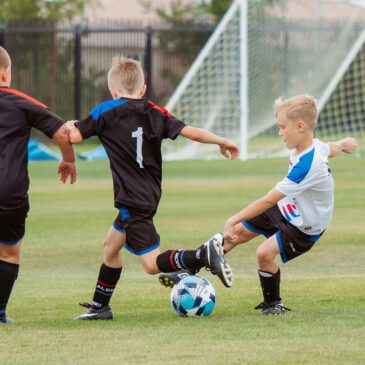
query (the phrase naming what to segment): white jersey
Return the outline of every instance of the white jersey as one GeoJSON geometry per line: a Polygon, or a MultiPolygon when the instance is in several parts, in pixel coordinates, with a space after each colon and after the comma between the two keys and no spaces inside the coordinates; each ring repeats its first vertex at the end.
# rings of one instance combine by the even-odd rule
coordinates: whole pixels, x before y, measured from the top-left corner
{"type": "Polygon", "coordinates": [[[276,186],[277,190],[287,196],[277,203],[282,214],[289,222],[308,235],[317,235],[323,232],[330,223],[332,216],[334,201],[334,183],[328,165],[328,158],[330,150],[328,145],[314,138],[312,146],[301,153],[295,156],[293,151],[290,156],[290,161],[288,175],[280,182],[276,186]]]}

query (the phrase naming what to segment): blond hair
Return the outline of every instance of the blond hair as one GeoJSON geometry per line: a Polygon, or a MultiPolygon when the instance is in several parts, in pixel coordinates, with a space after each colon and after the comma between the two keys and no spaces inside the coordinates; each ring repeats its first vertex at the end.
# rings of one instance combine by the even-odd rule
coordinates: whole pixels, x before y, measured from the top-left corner
{"type": "Polygon", "coordinates": [[[7,68],[11,66],[11,61],[10,57],[8,53],[4,48],[0,46],[0,69],[5,68],[7,68]]]}
{"type": "Polygon", "coordinates": [[[313,96],[309,95],[297,95],[286,100],[282,100],[282,98],[278,98],[275,102],[275,116],[277,117],[280,112],[284,112],[287,118],[294,122],[300,121],[304,121],[308,126],[313,131],[317,123],[318,113],[316,105],[316,101],[313,96]]]}
{"type": "Polygon", "coordinates": [[[109,88],[112,88],[118,92],[123,94],[124,93],[131,95],[138,93],[141,89],[144,84],[144,76],[142,68],[139,62],[135,60],[121,56],[115,56],[112,61],[112,66],[108,74],[108,84],[109,88]]]}

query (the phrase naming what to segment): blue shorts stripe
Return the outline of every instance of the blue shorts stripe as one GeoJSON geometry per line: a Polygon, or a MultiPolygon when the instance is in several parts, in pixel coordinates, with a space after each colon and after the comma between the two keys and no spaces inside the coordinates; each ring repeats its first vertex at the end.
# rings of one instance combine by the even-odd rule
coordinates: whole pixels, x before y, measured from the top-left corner
{"type": "Polygon", "coordinates": [[[127,208],[123,207],[119,207],[121,208],[118,208],[122,218],[122,222],[123,221],[128,218],[130,217],[130,213],[127,208]]]}
{"type": "Polygon", "coordinates": [[[253,232],[264,235],[267,238],[269,238],[271,235],[265,232],[254,228],[249,225],[246,221],[242,221],[242,223],[246,228],[252,232],[253,232]]]}
{"type": "Polygon", "coordinates": [[[10,246],[15,245],[24,238],[24,234],[22,237],[15,241],[9,242],[0,240],[0,243],[10,246]]]}
{"type": "Polygon", "coordinates": [[[150,252],[159,247],[160,243],[159,241],[157,244],[146,249],[142,251],[136,252],[130,247],[126,244],[124,246],[128,251],[135,255],[139,256],[147,253],[150,252]]]}
{"type": "Polygon", "coordinates": [[[125,229],[121,228],[118,227],[115,223],[114,221],[112,225],[117,231],[124,233],[126,232],[125,229]]]}
{"type": "Polygon", "coordinates": [[[286,257],[285,253],[284,252],[280,236],[279,232],[276,232],[276,236],[278,244],[280,251],[280,255],[283,262],[284,263],[285,263],[289,260],[286,257]]]}
{"type": "Polygon", "coordinates": [[[314,235],[310,237],[309,241],[312,242],[316,242],[321,236],[321,234],[317,235],[314,235]]]}

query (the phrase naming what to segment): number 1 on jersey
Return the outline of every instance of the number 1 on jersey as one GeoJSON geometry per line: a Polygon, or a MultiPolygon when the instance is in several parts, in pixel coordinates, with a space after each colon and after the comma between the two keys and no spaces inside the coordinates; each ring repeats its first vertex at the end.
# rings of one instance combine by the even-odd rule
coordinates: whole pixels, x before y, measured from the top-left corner
{"type": "Polygon", "coordinates": [[[136,156],[136,160],[139,165],[140,168],[143,168],[143,163],[142,165],[143,159],[142,153],[143,135],[143,129],[142,127],[138,127],[136,131],[132,132],[132,138],[136,138],[137,140],[136,156]]]}

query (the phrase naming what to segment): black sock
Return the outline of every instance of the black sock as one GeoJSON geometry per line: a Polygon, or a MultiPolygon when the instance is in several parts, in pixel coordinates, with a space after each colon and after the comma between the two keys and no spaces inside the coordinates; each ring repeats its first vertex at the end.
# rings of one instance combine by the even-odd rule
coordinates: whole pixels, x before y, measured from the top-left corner
{"type": "Polygon", "coordinates": [[[187,269],[194,273],[198,272],[204,265],[203,260],[201,253],[202,252],[201,247],[196,250],[169,250],[162,253],[158,256],[156,262],[158,267],[161,272],[172,272],[187,269]]]}
{"type": "Polygon", "coordinates": [[[280,269],[278,269],[278,270],[274,275],[273,273],[261,270],[258,271],[259,276],[263,294],[265,304],[266,303],[268,303],[277,301],[281,301],[280,292],[280,269]]]}
{"type": "Polygon", "coordinates": [[[97,282],[93,299],[94,302],[93,307],[95,309],[99,309],[109,304],[112,295],[115,289],[117,283],[121,275],[122,268],[111,268],[107,266],[103,263],[100,268],[100,270],[97,282]]]}
{"type": "Polygon", "coordinates": [[[11,294],[14,283],[18,276],[19,269],[19,265],[7,262],[0,260],[0,317],[5,316],[5,312],[7,304],[11,294]]]}

